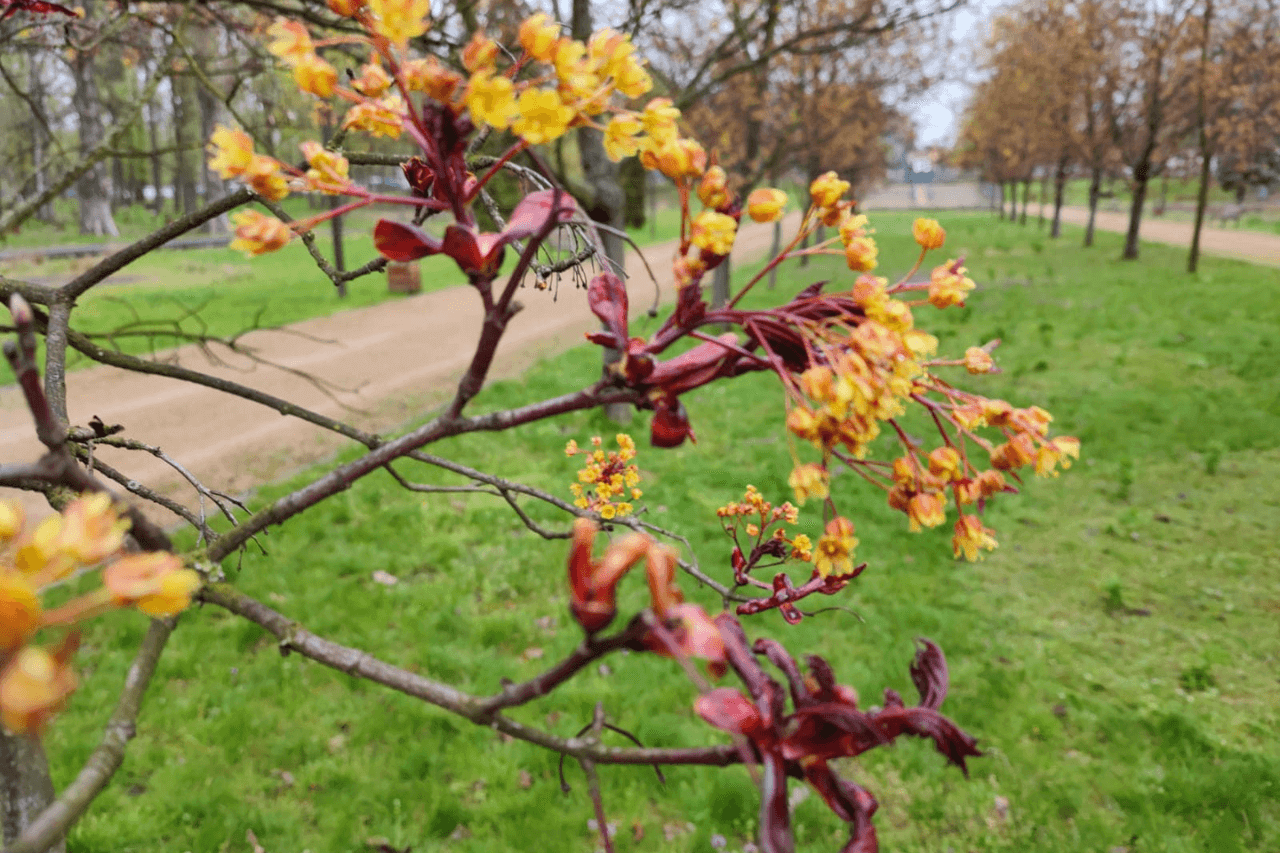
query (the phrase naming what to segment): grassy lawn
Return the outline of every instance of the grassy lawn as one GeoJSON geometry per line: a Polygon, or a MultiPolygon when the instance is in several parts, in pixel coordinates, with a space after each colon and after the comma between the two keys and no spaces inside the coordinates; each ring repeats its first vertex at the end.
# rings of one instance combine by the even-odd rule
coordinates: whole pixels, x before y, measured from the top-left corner
{"type": "MultiPolygon", "coordinates": [[[[845,770],[875,793],[886,851],[1272,851],[1280,848],[1280,633],[1280,548],[1275,539],[1280,471],[1280,271],[1209,257],[1197,278],[1182,274],[1183,251],[1147,244],[1141,265],[1116,262],[1121,238],[1101,233],[1093,251],[1080,250],[1075,231],[1057,243],[978,213],[946,216],[949,256],[963,252],[979,288],[964,309],[917,309],[917,324],[938,334],[946,353],[999,336],[1002,374],[975,381],[986,394],[1050,409],[1060,432],[1083,439],[1081,462],[1056,481],[1034,481],[990,511],[1002,547],[979,565],[952,561],[947,528],[911,536],[902,517],[855,477],[836,482],[842,510],[856,521],[867,572],[834,602],[844,606],[788,627],[773,613],[747,622],[748,634],[775,636],[797,652],[821,652],[870,705],[886,685],[914,697],[907,674],[914,636],[929,636],[947,651],[953,688],[943,710],[982,741],[967,781],[921,741],[871,753],[845,770]]],[[[554,755],[497,736],[409,699],[278,652],[258,628],[209,607],[186,615],[164,658],[123,769],[70,838],[70,851],[243,851],[251,829],[269,851],[352,851],[374,837],[413,851],[594,850],[591,807],[577,768],[566,768],[573,793],[560,794],[554,755]]],[[[480,694],[534,674],[569,651],[580,637],[566,613],[563,543],[547,544],[527,532],[499,500],[478,495],[406,495],[386,477],[370,478],[272,533],[226,569],[242,588],[322,634],[480,694]],[[394,586],[374,581],[375,569],[397,577],[394,586]]],[[[713,513],[750,483],[782,501],[790,462],[777,383],[754,375],[691,395],[686,401],[700,443],[669,451],[641,448],[646,510],[656,522],[686,532],[705,570],[727,578],[728,550],[713,513]]],[[[622,850],[707,850],[715,833],[739,851],[754,829],[757,798],[745,770],[671,769],[664,788],[646,768],[601,768],[604,799],[622,850]]],[[[514,715],[568,736],[588,722],[595,702],[649,746],[722,742],[691,712],[694,689],[671,662],[630,653],[514,715]]],[[[122,613],[91,628],[80,659],[85,684],[47,737],[60,786],[93,748],[144,621],[122,613]]],[[[592,412],[532,426],[502,437],[463,437],[436,452],[565,494],[575,469],[562,444],[616,431],[592,412]]],[[[598,370],[598,354],[578,348],[483,393],[477,405],[499,407],[571,389],[598,370]]],[[[800,850],[839,850],[845,830],[812,795],[795,812],[800,850]]],[[[883,273],[897,275],[913,255],[907,215],[877,215],[883,273]]],[[[786,294],[815,279],[850,280],[842,265],[816,263],[779,281],[786,294]]],[[[623,582],[623,613],[646,600],[642,579],[623,582]]],[[[715,600],[686,579],[685,593],[711,608],[715,600]]],[[[565,519],[531,505],[533,517],[562,528],[565,519]]],[[[801,514],[801,528],[818,533],[817,511],[801,514]]],[[[263,489],[255,505],[281,494],[289,484],[263,489]]],[[[638,415],[630,431],[642,437],[648,420],[638,415]]]]}

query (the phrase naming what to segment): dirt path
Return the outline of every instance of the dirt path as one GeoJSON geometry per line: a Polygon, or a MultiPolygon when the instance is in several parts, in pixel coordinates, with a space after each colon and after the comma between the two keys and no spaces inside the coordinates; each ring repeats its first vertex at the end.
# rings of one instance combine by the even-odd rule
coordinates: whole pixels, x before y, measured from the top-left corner
{"type": "MultiPolygon", "coordinates": [[[[1274,266],[1280,266],[1280,236],[1248,230],[1202,227],[1201,246],[1203,252],[1274,266]]],[[[1142,240],[1164,243],[1189,248],[1193,233],[1193,223],[1165,220],[1148,216],[1141,221],[1139,233],[1142,240]]],[[[1096,223],[1099,229],[1125,234],[1128,227],[1128,213],[1098,211],[1096,223]]],[[[1088,210],[1084,207],[1064,207],[1062,211],[1063,221],[1082,226],[1087,224],[1088,210]]]]}
{"type": "MultiPolygon", "coordinates": [[[[461,286],[299,323],[282,330],[255,332],[241,340],[270,366],[236,354],[222,356],[217,364],[193,346],[167,353],[168,360],[257,389],[373,431],[389,430],[419,415],[448,395],[469,361],[482,316],[479,298],[469,287],[461,286]]],[[[70,373],[67,392],[70,421],[83,426],[94,416],[126,428],[123,435],[163,449],[209,487],[235,495],[327,457],[347,442],[329,431],[249,401],[181,381],[100,366],[70,373]]],[[[597,324],[587,307],[584,290],[574,288],[567,277],[557,293],[525,290],[518,295],[525,308],[513,319],[498,351],[492,376],[511,377],[541,358],[582,341],[582,335],[597,324]]],[[[198,496],[167,463],[146,453],[99,448],[98,457],[134,479],[195,508],[198,496]]],[[[41,454],[24,402],[15,387],[0,390],[0,462],[33,460],[41,454]]],[[[769,249],[773,226],[746,224],[734,248],[733,261],[744,264],[760,257],[769,249]]],[[[653,285],[633,252],[628,255],[633,315],[652,304],[653,285]]],[[[674,294],[669,262],[676,245],[667,242],[644,250],[666,300],[674,294]]],[[[20,496],[31,513],[48,512],[42,497],[0,489],[4,497],[20,496]]],[[[795,214],[784,226],[793,229],[799,224],[795,214]]]]}

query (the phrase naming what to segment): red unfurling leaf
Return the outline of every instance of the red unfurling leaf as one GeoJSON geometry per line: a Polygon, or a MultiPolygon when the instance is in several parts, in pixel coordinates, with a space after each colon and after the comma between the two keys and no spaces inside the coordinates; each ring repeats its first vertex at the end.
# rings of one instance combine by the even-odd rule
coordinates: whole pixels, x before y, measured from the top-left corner
{"type": "Polygon", "coordinates": [[[695,702],[695,710],[707,722],[713,726],[727,732],[748,737],[760,731],[763,722],[759,711],[751,701],[739,691],[733,688],[724,687],[713,689],[699,696],[695,702]]]}
{"type": "Polygon", "coordinates": [[[939,708],[946,696],[949,684],[949,673],[945,658],[940,648],[934,643],[926,638],[917,638],[919,646],[915,657],[910,667],[910,675],[920,695],[920,706],[935,710],[939,708]]]}
{"type": "Polygon", "coordinates": [[[411,261],[439,253],[443,248],[440,240],[413,226],[391,220],[382,219],[378,222],[374,230],[374,241],[376,250],[385,257],[393,261],[411,261]]]}
{"type": "Polygon", "coordinates": [[[921,707],[887,707],[872,717],[876,727],[890,739],[906,734],[932,739],[937,750],[952,763],[958,766],[967,777],[966,757],[981,756],[982,752],[976,748],[976,739],[959,729],[955,724],[932,709],[921,707]]]}
{"type": "Polygon", "coordinates": [[[677,603],[666,607],[664,632],[651,630],[640,640],[643,647],[663,657],[675,658],[679,655],[706,660],[709,673],[717,678],[723,675],[727,669],[727,654],[724,642],[715,623],[700,606],[684,603],[677,603]]]}
{"type": "Polygon", "coordinates": [[[656,447],[667,448],[677,447],[683,443],[686,438],[696,443],[696,438],[688,419],[687,411],[679,400],[667,398],[656,404],[651,426],[651,444],[656,447]]]}
{"type": "Polygon", "coordinates": [[[727,357],[736,358],[737,354],[727,347],[738,345],[737,336],[731,332],[719,335],[716,342],[709,341],[698,345],[678,356],[656,364],[646,379],[647,384],[659,386],[675,395],[707,383],[716,376],[727,357]]]}
{"type": "Polygon", "coordinates": [[[19,11],[25,11],[37,14],[59,13],[73,17],[80,17],[76,11],[60,4],[41,0],[10,0],[6,2],[0,1],[0,5],[6,6],[3,15],[0,15],[0,20],[7,18],[19,11]]]}
{"type": "Polygon", "coordinates": [[[588,302],[590,310],[603,322],[613,336],[613,342],[609,345],[616,349],[624,349],[628,341],[628,298],[625,283],[616,275],[610,272],[601,272],[588,285],[588,302]]]}
{"type": "Polygon", "coordinates": [[[553,189],[535,191],[524,197],[513,210],[507,224],[502,233],[505,242],[523,239],[539,234],[551,224],[558,224],[570,221],[578,210],[572,197],[565,191],[553,189]]]}

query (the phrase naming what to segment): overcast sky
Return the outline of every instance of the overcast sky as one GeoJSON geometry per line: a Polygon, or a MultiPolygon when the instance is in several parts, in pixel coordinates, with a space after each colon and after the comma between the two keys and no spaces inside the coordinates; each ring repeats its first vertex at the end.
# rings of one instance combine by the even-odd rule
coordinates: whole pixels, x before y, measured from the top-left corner
{"type": "Polygon", "coordinates": [[[950,147],[955,141],[959,129],[958,125],[969,95],[972,79],[967,79],[964,70],[973,68],[976,51],[989,35],[990,22],[1000,7],[1006,4],[1009,0],[968,0],[968,5],[949,14],[950,30],[957,47],[948,65],[956,71],[956,79],[939,84],[909,105],[908,112],[915,120],[917,131],[917,145],[922,148],[934,144],[950,147]]]}

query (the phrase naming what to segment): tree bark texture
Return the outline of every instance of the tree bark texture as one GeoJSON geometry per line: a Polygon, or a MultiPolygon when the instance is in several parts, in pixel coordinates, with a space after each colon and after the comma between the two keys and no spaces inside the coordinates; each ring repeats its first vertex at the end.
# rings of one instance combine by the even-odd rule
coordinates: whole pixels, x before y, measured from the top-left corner
{"type": "MultiPolygon", "coordinates": [[[[97,83],[93,55],[90,51],[77,50],[72,53],[69,63],[74,85],[72,100],[79,126],[78,134],[81,156],[88,156],[102,143],[106,135],[106,126],[102,101],[97,83]]],[[[113,219],[111,205],[113,190],[110,168],[108,162],[100,161],[87,170],[77,183],[80,234],[116,237],[120,231],[113,219]]],[[[93,15],[92,3],[86,2],[84,6],[87,15],[93,15]]]]}

